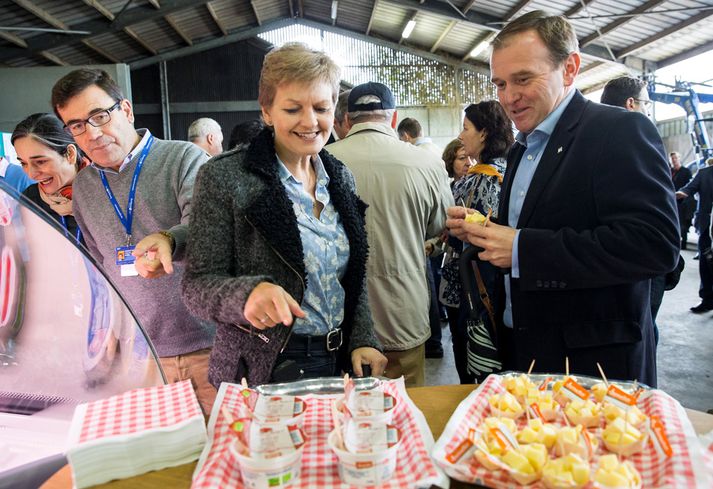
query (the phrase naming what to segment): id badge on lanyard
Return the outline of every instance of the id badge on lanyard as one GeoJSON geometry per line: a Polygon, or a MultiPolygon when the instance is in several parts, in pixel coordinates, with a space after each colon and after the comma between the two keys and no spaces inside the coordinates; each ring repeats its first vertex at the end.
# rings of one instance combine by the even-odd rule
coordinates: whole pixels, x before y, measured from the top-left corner
{"type": "Polygon", "coordinates": [[[154,138],[151,134],[137,162],[136,168],[134,172],[129,192],[126,216],[114,196],[103,170],[99,172],[105,190],[109,200],[113,207],[116,215],[126,230],[126,243],[122,246],[115,247],[115,264],[120,267],[121,277],[137,276],[138,273],[135,267],[135,258],[132,253],[136,247],[132,243],[132,225],[134,204],[138,179],[141,169],[153,143],[154,138]]]}

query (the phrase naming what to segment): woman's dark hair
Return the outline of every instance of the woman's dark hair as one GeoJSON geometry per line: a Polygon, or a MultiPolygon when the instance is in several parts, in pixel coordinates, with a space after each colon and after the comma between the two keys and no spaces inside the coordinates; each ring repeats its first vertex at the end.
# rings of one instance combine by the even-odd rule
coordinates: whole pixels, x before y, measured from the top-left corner
{"type": "Polygon", "coordinates": [[[231,132],[228,149],[232,149],[241,144],[248,144],[265,128],[265,124],[259,119],[255,119],[242,122],[236,125],[231,132]]]}
{"type": "Polygon", "coordinates": [[[455,178],[454,163],[457,157],[458,152],[461,148],[465,148],[463,142],[456,138],[449,143],[445,148],[442,154],[442,160],[444,161],[446,169],[448,174],[450,178],[455,178]]]}
{"type": "Polygon", "coordinates": [[[64,125],[55,115],[48,113],[37,113],[29,116],[18,124],[15,128],[11,136],[11,143],[14,144],[17,139],[24,137],[32,137],[49,148],[66,157],[69,145],[74,145],[77,152],[77,158],[76,165],[79,170],[84,154],[79,147],[71,135],[64,129],[64,125]]]}
{"type": "Polygon", "coordinates": [[[469,105],[465,110],[465,117],[480,131],[485,131],[484,148],[480,155],[481,160],[477,163],[486,163],[498,157],[506,157],[508,150],[514,143],[514,138],[511,120],[508,117],[499,102],[493,100],[489,100],[474,104],[469,105]]]}

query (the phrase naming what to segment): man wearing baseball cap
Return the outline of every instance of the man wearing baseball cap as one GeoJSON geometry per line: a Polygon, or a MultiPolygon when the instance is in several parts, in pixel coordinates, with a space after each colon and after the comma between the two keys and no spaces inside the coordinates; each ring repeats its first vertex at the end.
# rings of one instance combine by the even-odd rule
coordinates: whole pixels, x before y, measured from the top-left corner
{"type": "Polygon", "coordinates": [[[354,175],[359,196],[367,203],[366,220],[370,252],[367,267],[367,282],[370,304],[377,334],[382,343],[389,362],[384,375],[394,379],[404,374],[408,386],[424,385],[425,379],[425,342],[430,337],[429,316],[429,287],[426,273],[425,240],[440,234],[445,227],[446,209],[454,203],[447,174],[439,157],[400,140],[395,130],[397,117],[394,98],[390,89],[381,83],[369,82],[353,88],[348,98],[346,123],[350,129],[345,138],[326,147],[328,151],[346,164],[354,175]]]}

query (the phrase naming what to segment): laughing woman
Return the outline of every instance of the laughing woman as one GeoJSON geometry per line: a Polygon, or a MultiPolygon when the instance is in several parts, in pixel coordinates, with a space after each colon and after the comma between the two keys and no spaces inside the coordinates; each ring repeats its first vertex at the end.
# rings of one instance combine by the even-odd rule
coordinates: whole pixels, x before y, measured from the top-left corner
{"type": "Polygon", "coordinates": [[[363,365],[369,365],[373,375],[381,375],[387,363],[374,332],[365,286],[367,247],[364,215],[366,206],[356,195],[353,177],[346,167],[323,149],[332,128],[339,85],[339,67],[324,54],[294,42],[272,51],[265,57],[260,80],[258,101],[267,127],[247,147],[215,157],[201,169],[195,183],[183,293],[184,302],[195,315],[219,324],[210,362],[209,378],[217,388],[222,381],[237,382],[244,376],[250,385],[332,375],[351,370],[360,376],[363,365]]]}
{"type": "Polygon", "coordinates": [[[63,226],[67,232],[78,242],[82,242],[81,233],[72,213],[72,184],[77,173],[85,165],[85,157],[70,134],[65,130],[62,122],[54,115],[47,113],[37,113],[28,117],[17,125],[11,136],[11,140],[23,169],[37,183],[28,187],[23,194],[35,203],[63,226]]]}

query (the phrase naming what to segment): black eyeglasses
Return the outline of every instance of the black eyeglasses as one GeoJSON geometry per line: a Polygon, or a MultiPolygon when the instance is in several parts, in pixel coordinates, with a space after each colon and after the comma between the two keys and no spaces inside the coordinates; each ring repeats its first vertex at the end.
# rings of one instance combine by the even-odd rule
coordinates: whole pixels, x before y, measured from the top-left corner
{"type": "Polygon", "coordinates": [[[649,107],[651,106],[653,102],[650,100],[646,99],[632,98],[639,103],[644,105],[645,107],[649,107]]]}
{"type": "Polygon", "coordinates": [[[88,123],[94,127],[100,127],[111,121],[111,115],[110,113],[119,107],[122,101],[118,101],[113,105],[106,109],[98,111],[88,118],[83,120],[72,121],[65,125],[65,129],[73,136],[77,136],[86,132],[87,128],[86,124],[88,123]]]}

